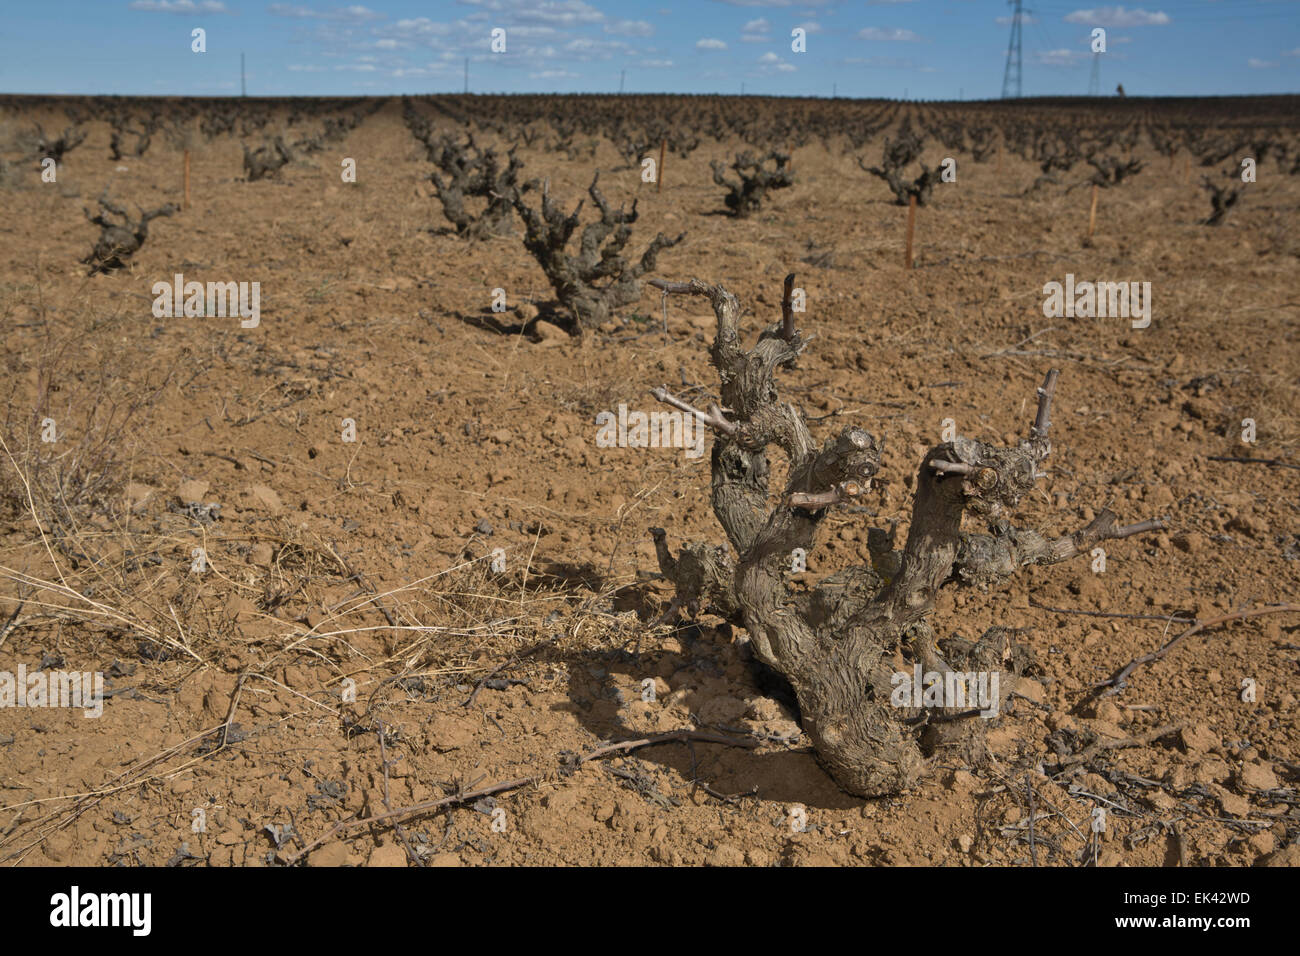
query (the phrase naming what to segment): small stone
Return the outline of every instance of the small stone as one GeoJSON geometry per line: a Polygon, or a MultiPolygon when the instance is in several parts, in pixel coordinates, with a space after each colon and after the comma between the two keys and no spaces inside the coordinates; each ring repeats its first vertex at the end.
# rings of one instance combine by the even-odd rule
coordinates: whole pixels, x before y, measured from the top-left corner
{"type": "Polygon", "coordinates": [[[570,337],[562,328],[545,321],[539,320],[534,325],[534,332],[539,338],[539,344],[543,347],[555,347],[569,343],[570,337]]]}
{"type": "Polygon", "coordinates": [[[1045,696],[1045,690],[1042,684],[1034,680],[1026,678],[1022,678],[1018,680],[1015,690],[1017,694],[1034,702],[1040,704],[1044,702],[1045,696]]]}
{"type": "Polygon", "coordinates": [[[1262,831],[1251,836],[1247,842],[1251,849],[1262,855],[1271,853],[1274,849],[1276,845],[1276,839],[1272,833],[1268,831],[1262,831]]]}
{"type": "Polygon", "coordinates": [[[974,845],[974,838],[969,834],[961,834],[957,840],[957,845],[962,853],[969,853],[974,845]]]}
{"type": "Polygon", "coordinates": [[[404,867],[408,864],[405,851],[394,843],[375,848],[371,853],[366,865],[370,867],[404,867]]]}
{"type": "Polygon", "coordinates": [[[744,853],[739,849],[730,845],[724,844],[717,847],[709,856],[707,862],[709,866],[718,867],[737,867],[743,865],[745,861],[744,853]]]}
{"type": "Polygon", "coordinates": [[[200,502],[210,487],[210,483],[204,480],[193,479],[181,482],[177,489],[177,494],[183,503],[194,502],[200,502]]]}
{"type": "Polygon", "coordinates": [[[1272,853],[1267,857],[1259,861],[1258,865],[1269,867],[1300,867],[1300,844],[1293,844],[1272,853]]]}
{"type": "Polygon", "coordinates": [[[1225,813],[1232,817],[1245,818],[1250,815],[1250,802],[1246,798],[1233,793],[1225,788],[1213,783],[1209,788],[1214,795],[1219,805],[1225,813]]]}
{"type": "Polygon", "coordinates": [[[1221,783],[1229,779],[1231,775],[1230,769],[1226,762],[1216,757],[1209,757],[1199,762],[1192,771],[1195,782],[1207,785],[1221,783]]]}
{"type": "Polygon", "coordinates": [[[477,523],[474,528],[475,532],[487,536],[494,534],[494,529],[490,522],[485,517],[477,523]]]}
{"type": "Polygon", "coordinates": [[[1180,740],[1186,752],[1191,753],[1206,753],[1219,748],[1222,740],[1206,724],[1197,724],[1192,727],[1182,729],[1179,734],[1180,740]]]}
{"type": "Polygon", "coordinates": [[[1113,724],[1119,724],[1123,719],[1123,714],[1119,708],[1113,701],[1106,699],[1097,704],[1095,709],[1096,719],[1113,724]]]}
{"type": "Polygon", "coordinates": [[[699,706],[697,712],[702,721],[709,724],[718,724],[729,725],[742,718],[749,707],[744,701],[734,697],[726,696],[718,696],[707,700],[699,706]]]}
{"type": "Polygon", "coordinates": [[[249,493],[250,498],[254,505],[273,514],[278,514],[282,512],[283,508],[281,501],[277,493],[267,485],[256,484],[251,486],[249,493]]]}
{"type": "Polygon", "coordinates": [[[1176,801],[1168,794],[1162,790],[1157,790],[1150,798],[1151,805],[1156,809],[1162,811],[1168,811],[1172,809],[1176,806],[1176,801]]]}
{"type": "Polygon", "coordinates": [[[124,487],[124,497],[130,510],[134,512],[140,511],[154,492],[153,488],[144,484],[129,481],[124,487]]]}
{"type": "Polygon", "coordinates": [[[770,697],[756,697],[749,700],[746,715],[749,719],[760,721],[768,721],[782,719],[784,715],[778,702],[770,697]]]}
{"type": "Polygon", "coordinates": [[[1248,763],[1241,766],[1237,773],[1237,779],[1239,786],[1249,789],[1260,790],[1271,790],[1279,788],[1279,782],[1275,774],[1267,765],[1260,763],[1248,763]]]}
{"type": "Polygon", "coordinates": [[[958,793],[970,793],[978,787],[978,781],[972,774],[965,770],[958,769],[951,772],[945,780],[945,787],[950,791],[958,793]]]}
{"type": "Polygon", "coordinates": [[[1262,538],[1267,537],[1269,530],[1269,524],[1263,519],[1250,515],[1243,514],[1231,519],[1227,525],[1228,529],[1242,533],[1254,538],[1262,538]]]}

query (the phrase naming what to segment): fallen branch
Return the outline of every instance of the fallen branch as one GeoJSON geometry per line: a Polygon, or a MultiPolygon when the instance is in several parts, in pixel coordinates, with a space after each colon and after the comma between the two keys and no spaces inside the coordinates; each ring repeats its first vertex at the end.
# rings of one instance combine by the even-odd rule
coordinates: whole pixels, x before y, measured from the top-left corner
{"type": "Polygon", "coordinates": [[[538,643],[532,647],[513,657],[495,668],[480,680],[468,698],[463,702],[462,707],[468,708],[472,705],[481,691],[492,678],[546,647],[555,643],[558,639],[558,634],[548,639],[538,643]]]}
{"type": "MultiPolygon", "coordinates": [[[[311,852],[328,842],[337,834],[381,822],[394,822],[428,811],[459,804],[518,789],[545,780],[547,774],[534,774],[424,802],[359,819],[339,821],[326,833],[283,861],[286,866],[292,866],[311,852]]],[[[611,755],[666,743],[679,742],[703,742],[754,749],[759,746],[759,741],[699,731],[680,730],[649,737],[617,742],[600,747],[581,757],[576,762],[575,767],[611,755]]]]}
{"type": "Polygon", "coordinates": [[[1231,621],[1282,612],[1300,612],[1300,605],[1292,603],[1247,609],[1197,621],[1190,627],[1155,651],[1131,661],[1110,678],[1094,686],[1094,692],[1101,688],[1109,688],[1099,696],[1105,697],[1120,693],[1126,686],[1127,678],[1140,666],[1160,660],[1188,637],[1212,627],[1231,621]]]}
{"type": "Polygon", "coordinates": [[[1056,765],[1058,773],[1063,770],[1079,764],[1088,762],[1105,751],[1148,746],[1160,738],[1182,729],[1189,724],[1189,721],[1180,721],[1155,728],[1145,734],[1122,739],[1098,741],[1079,753],[1066,758],[1056,765]]]}
{"type": "Polygon", "coordinates": [[[1106,618],[1113,618],[1137,620],[1155,620],[1160,621],[1194,623],[1195,618],[1179,617],[1175,615],[1149,615],[1129,613],[1096,611],[1084,609],[1064,608],[1055,607],[1042,604],[1030,598],[1029,603],[1032,607],[1056,613],[1081,615],[1106,618]]]}
{"type": "Polygon", "coordinates": [[[1270,459],[1262,459],[1247,457],[1219,456],[1207,456],[1207,460],[1212,461],[1236,463],[1260,464],[1272,467],[1282,467],[1300,470],[1300,465],[1286,462],[1276,458],[1270,459]]]}

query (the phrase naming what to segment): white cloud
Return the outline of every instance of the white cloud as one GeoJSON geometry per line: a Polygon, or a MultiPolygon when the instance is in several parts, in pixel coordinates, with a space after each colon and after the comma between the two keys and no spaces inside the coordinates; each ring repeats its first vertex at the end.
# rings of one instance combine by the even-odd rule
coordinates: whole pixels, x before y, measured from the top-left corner
{"type": "Polygon", "coordinates": [[[626,55],[632,52],[631,48],[623,41],[602,40],[585,37],[575,37],[564,45],[564,50],[567,56],[578,61],[589,61],[595,59],[608,59],[617,54],[626,55]]]}
{"type": "Polygon", "coordinates": [[[1300,57],[1300,47],[1295,48],[1295,49],[1283,52],[1282,56],[1289,57],[1300,57]]]}
{"type": "Polygon", "coordinates": [[[1107,27],[1128,27],[1152,25],[1166,25],[1173,21],[1165,12],[1149,12],[1140,8],[1129,10],[1122,6],[1107,6],[1091,9],[1077,10],[1066,15],[1064,19],[1068,22],[1107,27]]]}
{"type": "Polygon", "coordinates": [[[886,29],[875,27],[868,27],[859,31],[858,35],[861,39],[877,41],[888,41],[909,42],[919,40],[919,36],[912,31],[900,28],[886,29]]]}
{"type": "Polygon", "coordinates": [[[718,2],[733,6],[752,8],[785,8],[793,6],[808,8],[823,6],[829,6],[839,0],[718,0],[718,2]]]}
{"type": "Polygon", "coordinates": [[[607,20],[604,13],[581,0],[545,0],[541,2],[534,0],[459,0],[464,4],[490,13],[507,16],[513,23],[528,22],[543,23],[559,26],[572,26],[584,23],[601,23],[607,20]]]}
{"type": "Polygon", "coordinates": [[[1042,51],[1035,51],[1033,55],[1033,61],[1041,65],[1050,66],[1072,66],[1093,54],[1089,52],[1084,52],[1062,48],[1054,50],[1042,51]]]}
{"type": "Polygon", "coordinates": [[[223,3],[215,0],[152,0],[133,0],[127,7],[132,10],[152,12],[163,12],[179,14],[199,14],[203,13],[218,14],[229,12],[223,3]]]}
{"type": "Polygon", "coordinates": [[[719,39],[711,38],[701,38],[695,45],[697,49],[708,50],[723,50],[727,49],[727,44],[719,39]]]}
{"type": "Polygon", "coordinates": [[[312,73],[325,72],[325,67],[317,65],[309,65],[291,64],[286,68],[292,72],[299,72],[312,73]]]}
{"type": "Polygon", "coordinates": [[[845,58],[844,62],[853,65],[859,65],[876,68],[905,69],[914,69],[917,65],[914,61],[904,58],[872,56],[868,57],[851,57],[845,58]]]}
{"type": "MultiPolygon", "coordinates": [[[[1037,18],[1027,13],[1021,13],[1019,21],[1023,24],[1035,24],[1039,22],[1037,18]]],[[[1000,16],[995,18],[995,22],[999,25],[1007,26],[1013,22],[1014,16],[1000,16]]]]}
{"type": "Polygon", "coordinates": [[[1247,60],[1248,67],[1254,69],[1264,69],[1273,68],[1279,66],[1278,61],[1268,61],[1252,57],[1247,60]]]}
{"type": "Polygon", "coordinates": [[[610,24],[606,24],[604,28],[605,32],[616,35],[642,37],[651,37],[654,33],[654,26],[648,22],[641,20],[620,20],[610,24]]]}
{"type": "Polygon", "coordinates": [[[820,34],[822,30],[820,23],[813,21],[806,21],[797,25],[799,28],[804,29],[808,35],[820,34]]]}
{"type": "Polygon", "coordinates": [[[671,68],[674,64],[672,60],[662,59],[648,59],[640,61],[639,65],[640,67],[656,69],[661,68],[671,68]]]}
{"type": "Polygon", "coordinates": [[[566,70],[561,69],[557,70],[547,70],[531,73],[529,74],[530,78],[537,79],[557,79],[576,78],[580,75],[566,70]]]}
{"type": "Polygon", "coordinates": [[[771,27],[771,23],[764,17],[760,17],[749,21],[744,24],[741,29],[741,33],[766,33],[770,31],[771,27]]]}
{"type": "Polygon", "coordinates": [[[779,56],[773,52],[769,51],[759,56],[758,61],[762,67],[761,72],[765,73],[769,73],[773,71],[782,72],[794,72],[797,68],[792,64],[785,61],[779,56]]]}
{"type": "Polygon", "coordinates": [[[425,39],[437,37],[447,37],[453,31],[453,24],[436,22],[424,17],[419,17],[400,20],[390,26],[385,28],[385,32],[393,35],[397,38],[408,38],[412,36],[425,39]]]}
{"type": "Polygon", "coordinates": [[[268,8],[268,12],[275,16],[303,19],[339,20],[362,21],[381,19],[385,16],[359,4],[328,10],[318,10],[300,5],[273,3],[268,8]]]}

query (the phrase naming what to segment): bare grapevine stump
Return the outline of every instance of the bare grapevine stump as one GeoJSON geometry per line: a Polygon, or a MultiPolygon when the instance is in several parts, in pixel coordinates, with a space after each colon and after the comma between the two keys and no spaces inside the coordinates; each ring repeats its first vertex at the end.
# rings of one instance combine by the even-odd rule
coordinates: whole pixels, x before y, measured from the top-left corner
{"type": "Polygon", "coordinates": [[[777,397],[775,371],[792,365],[807,344],[793,324],[788,276],[782,321],[766,329],[748,352],[739,345],[739,301],[722,287],[701,282],[650,281],[665,293],[698,295],[710,299],[718,322],[710,357],[721,379],[721,405],[695,410],[660,387],[652,392],[658,399],[698,415],[716,433],[712,457],[712,505],[734,553],[693,543],[674,559],[659,529],[654,531],[661,568],[679,590],[674,606],[731,608],[748,631],[756,657],[791,682],[820,761],[845,790],[865,797],[894,793],[916,784],[937,748],[955,748],[975,764],[984,756],[983,736],[990,723],[968,708],[897,707],[891,701],[895,675],[919,663],[927,673],[1000,674],[998,710],[1030,658],[1005,629],[993,628],[975,642],[937,639],[930,620],[938,591],[948,585],[985,585],[1030,564],[1053,564],[1087,551],[1097,542],[1156,530],[1159,520],[1120,528],[1109,510],[1075,534],[1054,538],[1011,526],[1002,516],[1034,487],[1048,454],[1051,404],[1058,373],[1050,370],[1038,392],[1038,410],[1027,438],[1007,449],[960,437],[934,446],[919,463],[910,529],[902,551],[893,550],[893,528],[868,535],[873,567],[852,568],[829,577],[813,590],[797,589],[790,580],[791,555],[797,548],[811,554],[829,508],[862,496],[879,470],[883,443],[861,428],[847,427],[817,446],[800,411],[777,397]],[[790,480],[774,506],[768,497],[768,450],[773,446],[790,460],[790,480]],[[962,530],[965,515],[986,519],[986,534],[962,530]]]}

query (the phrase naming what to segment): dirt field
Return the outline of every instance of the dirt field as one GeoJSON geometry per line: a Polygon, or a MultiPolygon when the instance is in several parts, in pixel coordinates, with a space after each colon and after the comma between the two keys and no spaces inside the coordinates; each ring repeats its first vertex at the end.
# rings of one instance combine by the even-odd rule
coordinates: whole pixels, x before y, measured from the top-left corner
{"type": "MultiPolygon", "coordinates": [[[[0,295],[6,384],[0,515],[0,670],[104,672],[102,717],[65,707],[0,709],[0,859],[7,865],[899,865],[1244,865],[1300,862],[1300,726],[1296,725],[1300,614],[1271,612],[1205,629],[1131,674],[1122,693],[1098,699],[1093,686],[1203,619],[1298,599],[1300,550],[1299,176],[1269,157],[1225,224],[1211,229],[1198,161],[1136,145],[1143,171],[1100,194],[1089,241],[1090,168],[1081,164],[1038,187],[1039,165],[1010,151],[956,156],[957,175],[916,212],[914,270],[903,268],[906,209],[854,161],[876,162],[891,127],[857,150],[816,139],[792,150],[796,181],[746,220],[728,217],[708,164],[746,147],[738,137],[665,157],[661,192],[602,139],[591,158],[520,143],[521,179],[541,176],[570,211],[596,171],[611,206],[639,201],[629,251],[636,256],[657,232],[686,239],[660,255],[653,277],[721,283],[745,306],[745,344],[780,317],[784,275],[807,292],[805,356],[777,376],[782,395],[808,414],[817,441],[853,422],[886,439],[882,478],[857,507],[835,510],[802,580],[868,562],[867,529],[909,525],[915,470],[950,418],[960,435],[1000,443],[1025,435],[1045,371],[1059,367],[1048,475],[1013,517],[1018,525],[1068,535],[1108,506],[1126,523],[1164,517],[1165,530],[1105,543],[1104,572],[1092,556],[1024,571],[991,590],[944,590],[934,631],[974,639],[994,624],[1015,628],[1037,662],[988,733],[991,760],[974,767],[940,752],[916,790],[870,801],[845,794],[818,763],[787,687],[753,662],[745,632],[710,616],[655,625],[671,598],[647,529],[664,527],[670,543],[725,540],[709,506],[710,460],[673,448],[599,447],[598,413],[659,408],[648,390],[661,384],[703,406],[718,399],[708,351],[716,321],[700,299],[662,298],[651,288],[602,327],[570,336],[542,271],[515,235],[469,243],[447,229],[422,150],[391,99],[342,138],[262,181],[244,182],[242,146],[266,135],[193,137],[190,208],[155,220],[127,268],[86,276],[98,230],[82,213],[106,190],[131,212],[182,202],[182,150],[160,133],[142,157],[109,158],[110,125],[97,117],[48,183],[21,142],[38,121],[51,134],[70,124],[61,102],[9,100],[0,115],[0,295]],[[1138,330],[1125,318],[1045,318],[1043,285],[1085,280],[1151,282],[1151,325],[1138,330]],[[154,317],[153,283],[260,282],[260,324],[241,329],[239,317],[154,317]],[[748,747],[686,739],[584,758],[606,745],[679,729],[726,736],[748,747]],[[447,805],[330,833],[335,824],[447,798],[447,805]],[[510,312],[492,313],[493,289],[504,289],[510,312]],[[341,181],[342,159],[356,159],[356,183],[341,181]]],[[[932,166],[951,153],[929,137],[923,158],[932,166]]]]}

